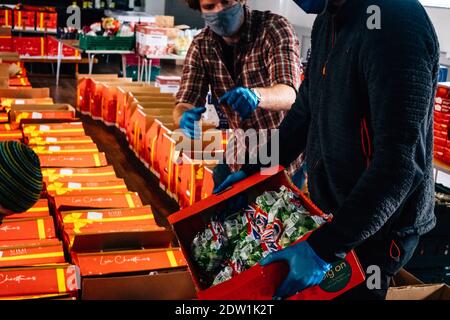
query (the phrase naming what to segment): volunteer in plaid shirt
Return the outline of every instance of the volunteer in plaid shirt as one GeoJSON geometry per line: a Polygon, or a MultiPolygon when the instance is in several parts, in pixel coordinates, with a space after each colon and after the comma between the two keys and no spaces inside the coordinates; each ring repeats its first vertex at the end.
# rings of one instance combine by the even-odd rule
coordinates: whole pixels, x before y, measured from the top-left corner
{"type": "MultiPolygon", "coordinates": [[[[198,123],[205,108],[206,96],[211,85],[213,99],[220,102],[220,112],[224,114],[230,129],[276,129],[279,125],[294,102],[300,83],[300,51],[299,42],[293,27],[284,17],[268,12],[252,11],[245,5],[245,1],[227,0],[185,0],[190,7],[201,11],[207,26],[193,41],[185,60],[181,87],[177,95],[177,103],[174,113],[175,122],[179,124],[185,133],[192,138],[199,132],[198,123]]],[[[303,170],[299,170],[302,163],[300,158],[287,169],[296,185],[301,186],[304,180],[303,170]]],[[[229,172],[228,166],[218,166],[215,175],[216,184],[222,180],[221,176],[226,177],[229,172]]],[[[243,139],[236,139],[237,155],[245,153],[245,145],[243,139]]],[[[230,165],[231,171],[238,171],[239,165],[230,165]]]]}

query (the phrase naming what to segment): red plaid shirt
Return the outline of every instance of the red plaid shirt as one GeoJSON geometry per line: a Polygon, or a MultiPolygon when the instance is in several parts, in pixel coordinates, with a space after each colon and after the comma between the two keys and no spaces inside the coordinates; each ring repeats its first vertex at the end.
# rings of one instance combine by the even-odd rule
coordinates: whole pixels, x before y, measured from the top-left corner
{"type": "MultiPolygon", "coordinates": [[[[298,38],[292,25],[283,17],[269,12],[251,11],[245,5],[245,22],[240,40],[236,47],[235,71],[236,79],[232,78],[222,57],[222,39],[207,27],[195,37],[188,51],[185,61],[181,87],[177,95],[177,103],[186,103],[201,107],[204,103],[210,86],[214,98],[218,99],[228,91],[239,86],[251,88],[262,87],[271,87],[277,84],[289,85],[297,91],[300,85],[300,48],[298,38]]],[[[226,115],[230,129],[274,129],[278,127],[285,116],[287,111],[273,112],[258,107],[250,119],[242,120],[237,112],[227,105],[221,105],[222,112],[226,115]]],[[[292,175],[302,164],[299,158],[288,170],[292,175]]],[[[238,149],[242,149],[242,143],[238,142],[238,149]]],[[[235,166],[231,167],[235,170],[239,168],[235,166]]]]}

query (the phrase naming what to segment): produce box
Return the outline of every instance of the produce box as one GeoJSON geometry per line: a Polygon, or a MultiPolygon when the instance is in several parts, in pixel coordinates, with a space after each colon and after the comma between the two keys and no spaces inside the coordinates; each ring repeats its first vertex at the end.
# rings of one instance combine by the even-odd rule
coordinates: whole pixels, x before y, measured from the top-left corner
{"type": "Polygon", "coordinates": [[[56,239],[49,241],[44,240],[33,243],[27,242],[23,243],[18,240],[15,244],[5,245],[0,244],[0,252],[2,253],[0,257],[0,268],[11,267],[17,267],[32,266],[46,264],[63,263],[65,262],[64,253],[62,242],[56,239]]]}
{"type": "Polygon", "coordinates": [[[106,50],[129,51],[133,51],[135,47],[135,36],[129,37],[123,37],[115,36],[111,37],[97,36],[88,36],[82,34],[79,39],[80,41],[79,45],[80,49],[85,50],[106,50]]]}
{"type": "Polygon", "coordinates": [[[39,156],[40,162],[42,168],[51,168],[55,167],[60,168],[70,167],[77,168],[100,167],[107,166],[107,162],[106,157],[104,153],[93,153],[91,154],[85,154],[63,155],[43,155],[39,156]]]}
{"type": "Polygon", "coordinates": [[[42,170],[43,179],[46,184],[54,182],[69,182],[73,181],[84,182],[98,182],[115,180],[117,178],[113,166],[104,166],[106,167],[90,168],[48,168],[42,170]]]}
{"type": "MultiPolygon", "coordinates": [[[[288,265],[283,262],[274,263],[262,268],[257,262],[268,252],[276,251],[297,241],[304,241],[309,235],[311,230],[333,218],[323,214],[312,202],[292,186],[282,167],[277,167],[255,175],[235,185],[229,190],[221,194],[212,196],[170,216],[169,221],[174,229],[193,276],[199,299],[271,300],[276,289],[288,275],[288,265]],[[233,263],[218,273],[215,277],[211,275],[212,270],[219,270],[223,264],[227,244],[236,246],[229,261],[233,263]],[[203,245],[206,241],[212,241],[211,245],[225,251],[214,251],[207,257],[203,245]],[[247,203],[253,204],[241,215],[233,216],[238,210],[242,210],[247,203]],[[272,225],[265,210],[269,210],[273,219],[272,225]],[[202,238],[209,231],[213,234],[212,238],[202,238]],[[267,191],[276,191],[278,195],[274,198],[267,191]],[[226,223],[222,223],[220,213],[227,218],[226,223]],[[233,241],[234,237],[240,237],[237,243],[233,241]],[[259,239],[261,244],[259,248],[258,242],[251,239],[259,239]],[[253,221],[248,225],[246,221],[253,221]],[[275,169],[277,174],[273,175],[275,169]]],[[[333,264],[333,268],[328,272],[320,285],[302,291],[289,299],[316,300],[332,299],[349,290],[364,281],[364,273],[354,253],[350,252],[345,259],[333,264]]]]}
{"type": "Polygon", "coordinates": [[[23,213],[19,213],[10,215],[4,217],[4,220],[18,219],[41,218],[49,217],[50,215],[48,204],[48,200],[46,199],[39,199],[34,206],[27,211],[23,213]]]}
{"type": "Polygon", "coordinates": [[[0,226],[0,241],[9,240],[46,239],[50,239],[56,237],[53,219],[51,216],[35,219],[5,219],[0,226]]]}
{"type": "Polygon", "coordinates": [[[55,265],[21,268],[12,268],[0,269],[0,296],[4,297],[17,296],[23,296],[49,294],[56,294],[70,292],[76,293],[80,288],[80,280],[79,269],[75,266],[67,264],[55,264],[55,265]]]}

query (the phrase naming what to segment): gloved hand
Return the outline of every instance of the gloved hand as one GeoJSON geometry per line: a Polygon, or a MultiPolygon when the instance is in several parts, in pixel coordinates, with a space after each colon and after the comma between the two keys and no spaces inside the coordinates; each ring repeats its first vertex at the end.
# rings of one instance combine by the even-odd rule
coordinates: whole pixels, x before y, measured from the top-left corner
{"type": "Polygon", "coordinates": [[[238,112],[243,120],[248,119],[257,108],[259,104],[259,99],[253,91],[248,88],[241,87],[237,87],[229,91],[224,95],[220,98],[219,103],[225,103],[229,105],[237,112],[238,112]]]}
{"type": "Polygon", "coordinates": [[[195,107],[195,108],[185,111],[182,116],[179,124],[184,133],[191,139],[199,139],[201,131],[199,124],[200,119],[202,114],[206,111],[206,107],[195,107]]]}
{"type": "Polygon", "coordinates": [[[221,192],[225,190],[229,187],[238,182],[246,178],[247,178],[247,176],[244,171],[239,171],[229,175],[224,181],[223,183],[222,183],[217,187],[213,190],[213,194],[216,194],[221,192]]]}
{"type": "Polygon", "coordinates": [[[290,269],[289,274],[277,290],[273,298],[274,300],[278,300],[295,295],[297,293],[309,287],[317,285],[321,283],[327,271],[331,270],[331,265],[322,260],[314,251],[308,243],[307,241],[303,241],[279,251],[270,254],[260,261],[260,266],[266,266],[274,262],[283,260],[288,262],[290,269]]]}

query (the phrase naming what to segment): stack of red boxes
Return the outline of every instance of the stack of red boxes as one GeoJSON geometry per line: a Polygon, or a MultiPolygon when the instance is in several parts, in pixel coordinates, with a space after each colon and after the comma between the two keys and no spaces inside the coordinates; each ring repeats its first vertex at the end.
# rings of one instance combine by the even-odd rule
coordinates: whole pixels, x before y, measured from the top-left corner
{"type": "Polygon", "coordinates": [[[22,30],[24,31],[35,30],[36,24],[36,12],[31,10],[14,10],[14,21],[13,28],[16,30],[22,30]]]}
{"type": "Polygon", "coordinates": [[[435,100],[434,117],[434,158],[444,162],[450,164],[450,147],[449,134],[450,112],[450,84],[439,84],[435,100]]]}
{"type": "Polygon", "coordinates": [[[4,7],[0,7],[0,27],[12,27],[13,23],[12,24],[13,18],[13,12],[10,8],[4,7]]]}

